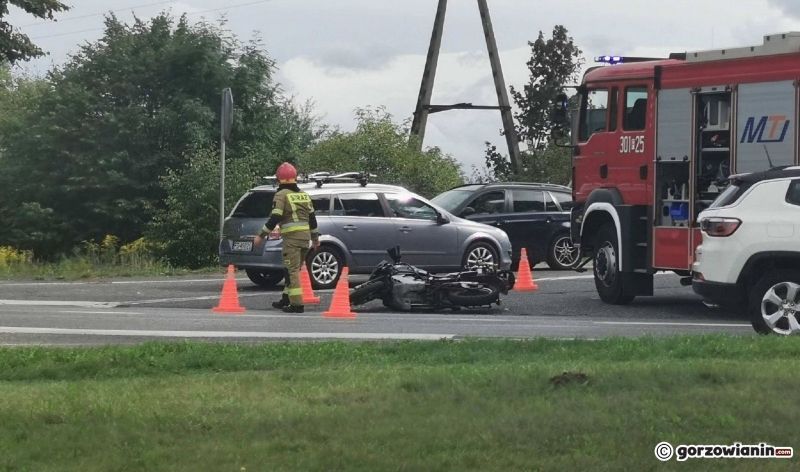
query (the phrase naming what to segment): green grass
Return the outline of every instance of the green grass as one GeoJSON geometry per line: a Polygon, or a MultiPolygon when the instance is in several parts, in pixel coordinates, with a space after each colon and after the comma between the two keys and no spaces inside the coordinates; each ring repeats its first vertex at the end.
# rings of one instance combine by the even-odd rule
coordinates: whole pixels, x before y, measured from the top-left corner
{"type": "Polygon", "coordinates": [[[118,261],[108,262],[85,256],[73,256],[49,263],[41,262],[30,262],[0,266],[0,280],[28,279],[45,280],[75,280],[108,277],[141,277],[174,276],[205,273],[224,273],[223,269],[215,266],[196,270],[177,268],[150,258],[130,258],[118,261]]]}
{"type": "Polygon", "coordinates": [[[152,343],[138,346],[77,349],[15,348],[0,351],[0,471],[65,471],[162,470],[190,471],[293,470],[421,471],[602,470],[792,470],[796,459],[656,461],[653,451],[656,443],[697,444],[767,443],[794,447],[800,416],[798,405],[800,340],[793,339],[717,336],[617,339],[600,341],[512,340],[471,340],[458,342],[210,344],[196,343],[152,343]],[[556,387],[548,379],[565,371],[586,373],[589,382],[556,387]]]}

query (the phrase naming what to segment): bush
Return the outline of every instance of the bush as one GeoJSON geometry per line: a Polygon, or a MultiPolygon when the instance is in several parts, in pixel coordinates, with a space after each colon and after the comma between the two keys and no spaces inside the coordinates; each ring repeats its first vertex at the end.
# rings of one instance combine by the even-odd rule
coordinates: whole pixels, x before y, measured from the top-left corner
{"type": "Polygon", "coordinates": [[[0,268],[5,269],[12,266],[28,264],[32,262],[33,255],[32,251],[20,251],[10,247],[0,247],[0,268]]]}
{"type": "MultiPolygon", "coordinates": [[[[164,209],[156,209],[154,218],[146,233],[157,245],[156,253],[173,266],[194,269],[218,264],[219,224],[219,191],[220,161],[218,151],[214,149],[203,149],[189,157],[189,164],[181,171],[171,171],[161,180],[167,195],[164,209]]],[[[277,158],[250,155],[243,158],[226,161],[226,212],[232,209],[244,192],[258,184],[258,177],[272,173],[279,163],[277,158]]]]}

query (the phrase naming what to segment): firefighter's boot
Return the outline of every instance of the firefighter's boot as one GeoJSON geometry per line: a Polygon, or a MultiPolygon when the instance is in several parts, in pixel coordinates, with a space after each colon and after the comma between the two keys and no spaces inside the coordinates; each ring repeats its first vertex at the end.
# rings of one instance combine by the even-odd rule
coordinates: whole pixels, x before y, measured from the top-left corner
{"type": "Polygon", "coordinates": [[[277,309],[282,309],[290,305],[290,300],[288,294],[284,293],[280,301],[274,302],[272,304],[273,307],[277,309]]]}

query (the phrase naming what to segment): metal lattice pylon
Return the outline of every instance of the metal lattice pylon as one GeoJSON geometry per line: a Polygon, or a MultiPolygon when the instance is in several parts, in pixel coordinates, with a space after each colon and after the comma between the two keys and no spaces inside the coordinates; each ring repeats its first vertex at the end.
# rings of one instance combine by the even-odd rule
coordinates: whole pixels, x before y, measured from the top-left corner
{"type": "Polygon", "coordinates": [[[450,105],[431,105],[431,100],[441,45],[447,6],[447,0],[439,0],[433,31],[412,126],[411,133],[418,136],[418,150],[422,149],[428,114],[457,109],[490,110],[500,110],[511,163],[514,174],[519,168],[520,150],[512,115],[509,98],[504,79],[496,42],[488,7],[487,0],[477,0],[491,65],[496,90],[498,98],[498,106],[476,106],[469,103],[465,103],[450,105]]]}

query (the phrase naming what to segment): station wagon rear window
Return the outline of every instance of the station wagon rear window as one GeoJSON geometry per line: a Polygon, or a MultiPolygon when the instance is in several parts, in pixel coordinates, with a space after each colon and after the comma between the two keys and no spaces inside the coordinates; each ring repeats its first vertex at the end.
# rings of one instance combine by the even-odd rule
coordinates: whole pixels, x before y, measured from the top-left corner
{"type": "Polygon", "coordinates": [[[266,191],[256,191],[250,193],[243,198],[237,206],[232,216],[240,218],[268,218],[272,208],[274,193],[266,191]]]}

